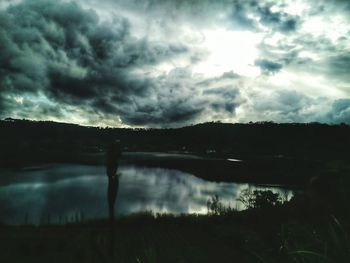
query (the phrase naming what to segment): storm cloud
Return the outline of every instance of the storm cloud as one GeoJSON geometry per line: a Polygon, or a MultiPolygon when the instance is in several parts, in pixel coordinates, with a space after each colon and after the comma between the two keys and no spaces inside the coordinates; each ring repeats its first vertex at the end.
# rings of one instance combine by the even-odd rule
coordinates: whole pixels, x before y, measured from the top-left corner
{"type": "Polygon", "coordinates": [[[329,119],[327,121],[331,123],[350,123],[350,99],[339,99],[334,102],[330,111],[325,117],[329,119]]]}
{"type": "Polygon", "coordinates": [[[0,118],[8,117],[65,121],[91,125],[159,127],[171,127],[216,120],[247,122],[251,120],[296,121],[320,121],[334,123],[344,122],[350,123],[347,104],[350,93],[349,75],[347,71],[350,65],[349,45],[350,33],[347,1],[322,1],[314,5],[309,1],[238,1],[213,1],[209,0],[167,1],[148,0],[144,1],[80,0],[71,1],[35,0],[4,1],[0,6],[0,118]]]}
{"type": "MultiPolygon", "coordinates": [[[[93,108],[104,113],[128,115],[124,108],[137,101],[139,97],[145,97],[155,92],[153,89],[157,88],[152,78],[138,76],[131,73],[134,68],[154,65],[179,54],[188,52],[186,46],[176,43],[157,43],[143,39],[133,39],[130,33],[130,26],[127,19],[120,17],[114,17],[110,23],[100,23],[97,14],[92,10],[84,9],[74,2],[27,1],[23,3],[9,8],[1,13],[2,29],[0,35],[1,41],[0,74],[4,92],[14,97],[19,96],[36,96],[40,94],[55,104],[51,109],[43,100],[39,102],[42,109],[39,114],[52,111],[53,115],[60,115],[60,109],[56,104],[70,105],[93,108]]],[[[165,104],[165,110],[158,118],[164,121],[179,121],[192,115],[189,111],[169,113],[165,104]]],[[[30,109],[31,105],[26,102],[20,104],[25,108],[30,109]]],[[[131,119],[126,115],[124,119],[131,119]]]]}
{"type": "Polygon", "coordinates": [[[271,73],[275,73],[277,72],[283,67],[282,64],[281,64],[267,60],[263,59],[259,59],[255,61],[255,65],[260,67],[261,68],[263,72],[271,73]]]}

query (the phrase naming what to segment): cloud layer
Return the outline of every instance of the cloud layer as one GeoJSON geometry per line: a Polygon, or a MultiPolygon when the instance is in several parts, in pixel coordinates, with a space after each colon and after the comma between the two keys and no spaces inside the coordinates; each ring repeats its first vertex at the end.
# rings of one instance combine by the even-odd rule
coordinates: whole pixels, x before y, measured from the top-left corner
{"type": "Polygon", "coordinates": [[[334,123],[343,122],[350,123],[349,82],[348,69],[350,65],[350,32],[348,10],[349,6],[346,1],[324,2],[314,5],[306,1],[155,1],[79,1],[24,0],[4,2],[0,8],[0,117],[9,117],[58,120],[93,125],[152,127],[171,127],[213,120],[249,122],[254,121],[302,122],[315,121],[334,123]]]}

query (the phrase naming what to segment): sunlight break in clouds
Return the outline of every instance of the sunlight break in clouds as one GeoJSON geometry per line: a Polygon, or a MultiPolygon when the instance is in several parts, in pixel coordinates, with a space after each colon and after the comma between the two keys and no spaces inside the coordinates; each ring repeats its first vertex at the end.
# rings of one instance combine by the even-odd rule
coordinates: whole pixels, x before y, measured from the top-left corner
{"type": "Polygon", "coordinates": [[[208,30],[203,33],[205,39],[203,45],[209,54],[208,59],[197,65],[194,69],[195,72],[200,73],[205,77],[211,77],[218,76],[224,73],[224,72],[233,71],[243,76],[252,77],[256,77],[261,71],[253,65],[258,56],[257,44],[261,41],[261,35],[246,31],[234,31],[217,28],[217,29],[208,30]]]}

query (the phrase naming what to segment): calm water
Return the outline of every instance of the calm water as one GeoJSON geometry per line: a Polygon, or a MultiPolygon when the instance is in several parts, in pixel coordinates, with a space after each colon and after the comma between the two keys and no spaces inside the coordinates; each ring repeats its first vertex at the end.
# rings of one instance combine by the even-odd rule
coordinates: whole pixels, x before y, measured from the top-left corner
{"type": "MultiPolygon", "coordinates": [[[[0,170],[0,222],[8,224],[35,223],[44,223],[49,221],[53,223],[72,221],[77,217],[83,217],[89,219],[106,218],[108,215],[106,195],[107,183],[104,166],[94,166],[63,164],[54,164],[52,165],[16,170],[0,170]]],[[[184,213],[207,213],[206,203],[208,199],[214,195],[218,195],[224,203],[242,210],[241,202],[236,201],[242,190],[251,187],[247,184],[229,183],[217,183],[205,181],[194,176],[180,171],[160,168],[150,168],[129,165],[118,168],[121,175],[116,205],[117,214],[124,215],[141,211],[168,212],[177,214],[184,213]]],[[[268,187],[274,191],[291,196],[291,192],[277,188],[268,187]]],[[[267,188],[265,187],[253,187],[257,188],[267,188]]]]}

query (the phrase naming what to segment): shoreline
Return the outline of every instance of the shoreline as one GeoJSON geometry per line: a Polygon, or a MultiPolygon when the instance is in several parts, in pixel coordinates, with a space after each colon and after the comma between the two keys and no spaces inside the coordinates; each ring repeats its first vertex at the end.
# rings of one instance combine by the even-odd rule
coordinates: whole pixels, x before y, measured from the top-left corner
{"type": "MultiPolygon", "coordinates": [[[[300,187],[309,183],[312,177],[321,175],[327,172],[325,168],[325,163],[318,160],[309,160],[293,158],[283,158],[271,156],[244,158],[237,157],[234,159],[239,161],[231,161],[232,158],[220,157],[209,155],[200,155],[183,153],[155,152],[124,152],[119,164],[131,164],[147,167],[156,167],[168,169],[173,169],[192,174],[197,177],[206,180],[216,182],[227,182],[250,183],[268,185],[277,185],[293,187],[300,187]]],[[[1,165],[1,168],[8,169],[36,169],[49,164],[54,163],[80,164],[87,165],[105,165],[105,155],[102,151],[98,153],[83,153],[75,154],[67,153],[65,156],[62,152],[59,155],[50,153],[40,155],[25,159],[20,157],[5,164],[1,165]]]]}

